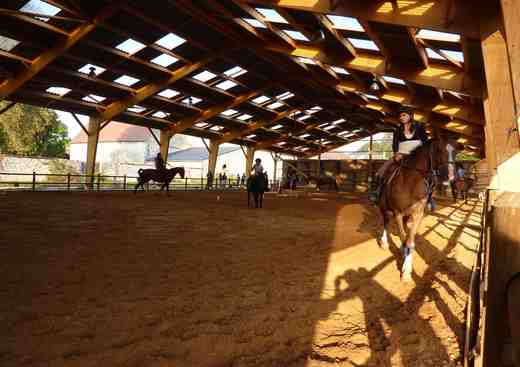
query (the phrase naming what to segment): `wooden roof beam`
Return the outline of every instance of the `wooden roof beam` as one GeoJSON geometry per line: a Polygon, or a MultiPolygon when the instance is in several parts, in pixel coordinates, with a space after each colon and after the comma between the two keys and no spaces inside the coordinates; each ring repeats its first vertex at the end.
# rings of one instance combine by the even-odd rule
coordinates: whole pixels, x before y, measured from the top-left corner
{"type": "Polygon", "coordinates": [[[112,16],[118,9],[117,3],[112,3],[103,9],[94,19],[79,26],[70,33],[71,34],[61,41],[55,46],[45,51],[33,61],[29,67],[12,78],[6,79],[0,86],[0,101],[4,99],[13,93],[57,58],[61,56],[95,28],[97,23],[102,21],[112,16]]]}

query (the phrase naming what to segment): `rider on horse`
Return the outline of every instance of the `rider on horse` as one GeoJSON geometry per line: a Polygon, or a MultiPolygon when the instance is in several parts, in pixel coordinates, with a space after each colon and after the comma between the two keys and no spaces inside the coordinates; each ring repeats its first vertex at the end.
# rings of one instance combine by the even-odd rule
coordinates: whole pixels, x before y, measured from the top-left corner
{"type": "Polygon", "coordinates": [[[160,152],[156,154],[155,161],[155,168],[159,171],[164,171],[165,169],[165,162],[160,152]]]}
{"type": "Polygon", "coordinates": [[[258,157],[256,160],[255,158],[255,163],[252,168],[253,175],[258,176],[263,174],[264,172],[263,166],[262,166],[260,157],[259,159],[258,157]]]}
{"type": "Polygon", "coordinates": [[[399,164],[400,161],[418,147],[426,143],[428,138],[424,127],[413,119],[413,109],[405,106],[402,106],[399,111],[399,120],[400,124],[394,133],[392,149],[393,147],[394,156],[382,165],[376,174],[376,191],[371,199],[376,203],[378,203],[389,172],[389,167],[393,165],[399,164]]]}

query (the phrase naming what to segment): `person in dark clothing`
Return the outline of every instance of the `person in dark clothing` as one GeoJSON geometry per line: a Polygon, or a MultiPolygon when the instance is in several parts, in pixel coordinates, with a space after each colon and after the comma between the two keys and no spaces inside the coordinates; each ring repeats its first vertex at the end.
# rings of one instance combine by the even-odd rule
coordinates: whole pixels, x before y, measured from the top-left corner
{"type": "Polygon", "coordinates": [[[389,168],[393,163],[401,161],[402,158],[409,154],[415,149],[424,144],[428,141],[428,136],[423,126],[414,120],[413,111],[411,108],[403,106],[399,111],[399,120],[400,124],[394,133],[392,148],[394,153],[393,157],[382,165],[376,174],[376,190],[372,198],[375,203],[378,203],[384,183],[384,178],[389,168]]]}
{"type": "Polygon", "coordinates": [[[160,152],[156,154],[155,161],[155,166],[158,171],[164,171],[165,169],[165,163],[163,158],[160,152]]]}

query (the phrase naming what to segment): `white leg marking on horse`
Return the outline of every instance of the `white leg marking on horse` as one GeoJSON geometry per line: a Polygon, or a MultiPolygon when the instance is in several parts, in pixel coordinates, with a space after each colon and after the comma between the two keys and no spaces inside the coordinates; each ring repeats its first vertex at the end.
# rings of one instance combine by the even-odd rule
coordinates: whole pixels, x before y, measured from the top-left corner
{"type": "Polygon", "coordinates": [[[384,249],[388,249],[388,237],[386,229],[383,232],[383,233],[380,240],[381,247],[384,249]]]}
{"type": "Polygon", "coordinates": [[[411,280],[411,277],[413,265],[413,250],[406,246],[404,246],[404,259],[402,269],[402,277],[403,281],[407,281],[411,280]]]}

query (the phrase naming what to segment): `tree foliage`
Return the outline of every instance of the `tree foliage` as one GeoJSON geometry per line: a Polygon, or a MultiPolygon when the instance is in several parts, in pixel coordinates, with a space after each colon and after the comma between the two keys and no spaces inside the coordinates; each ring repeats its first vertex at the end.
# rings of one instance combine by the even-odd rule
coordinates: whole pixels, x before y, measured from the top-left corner
{"type": "MultiPolygon", "coordinates": [[[[5,154],[13,154],[29,156],[66,157],[66,149],[69,143],[67,135],[67,128],[58,118],[57,114],[51,110],[22,104],[18,104],[0,116],[0,151],[5,154]]],[[[6,106],[6,102],[0,102],[0,109],[6,106]]]]}

